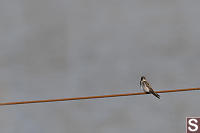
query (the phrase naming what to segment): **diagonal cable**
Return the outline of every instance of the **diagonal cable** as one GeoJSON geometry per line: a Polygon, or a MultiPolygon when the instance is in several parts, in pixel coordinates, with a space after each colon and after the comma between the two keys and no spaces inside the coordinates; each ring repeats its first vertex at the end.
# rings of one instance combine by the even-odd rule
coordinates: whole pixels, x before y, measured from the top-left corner
{"type": "MultiPolygon", "coordinates": [[[[143,92],[137,92],[139,93],[134,93],[118,94],[113,94],[107,95],[95,96],[79,97],[68,98],[54,99],[38,100],[27,101],[11,102],[0,103],[0,106],[9,105],[25,104],[36,103],[54,102],[63,101],[81,100],[86,99],[92,99],[105,98],[118,97],[127,96],[140,95],[144,95],[147,93],[143,92]]],[[[190,88],[186,89],[180,89],[170,90],[154,91],[157,93],[165,93],[176,92],[187,91],[200,90],[200,88],[190,88]]]]}

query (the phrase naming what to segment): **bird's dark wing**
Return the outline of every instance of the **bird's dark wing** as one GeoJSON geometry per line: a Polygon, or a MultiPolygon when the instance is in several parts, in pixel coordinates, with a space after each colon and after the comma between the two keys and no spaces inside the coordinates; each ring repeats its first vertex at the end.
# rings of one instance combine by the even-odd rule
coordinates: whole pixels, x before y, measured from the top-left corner
{"type": "Polygon", "coordinates": [[[152,88],[149,88],[150,92],[151,93],[155,96],[160,99],[160,95],[157,94],[157,92],[156,94],[152,88]]]}
{"type": "Polygon", "coordinates": [[[147,87],[149,88],[149,92],[153,94],[155,96],[160,99],[160,95],[159,95],[156,93],[154,91],[150,85],[147,81],[144,81],[147,87]]]}
{"type": "Polygon", "coordinates": [[[152,89],[151,85],[146,81],[143,81],[144,85],[147,87],[152,89]]]}

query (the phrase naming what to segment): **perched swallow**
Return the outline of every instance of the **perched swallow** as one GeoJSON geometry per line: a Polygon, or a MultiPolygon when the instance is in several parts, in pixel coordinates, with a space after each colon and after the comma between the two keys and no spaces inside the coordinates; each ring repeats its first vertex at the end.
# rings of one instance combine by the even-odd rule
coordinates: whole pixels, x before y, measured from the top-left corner
{"type": "Polygon", "coordinates": [[[140,82],[140,86],[144,91],[145,92],[149,94],[153,94],[155,96],[160,99],[160,95],[159,95],[156,93],[154,91],[150,85],[147,81],[145,77],[143,76],[142,75],[140,82]]]}

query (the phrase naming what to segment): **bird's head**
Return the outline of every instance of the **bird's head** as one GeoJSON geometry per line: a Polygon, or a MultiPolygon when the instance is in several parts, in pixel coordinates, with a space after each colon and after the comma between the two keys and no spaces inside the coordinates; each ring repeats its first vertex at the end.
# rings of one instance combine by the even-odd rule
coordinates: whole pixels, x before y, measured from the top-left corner
{"type": "Polygon", "coordinates": [[[147,80],[146,79],[143,75],[141,78],[141,81],[147,80]]]}

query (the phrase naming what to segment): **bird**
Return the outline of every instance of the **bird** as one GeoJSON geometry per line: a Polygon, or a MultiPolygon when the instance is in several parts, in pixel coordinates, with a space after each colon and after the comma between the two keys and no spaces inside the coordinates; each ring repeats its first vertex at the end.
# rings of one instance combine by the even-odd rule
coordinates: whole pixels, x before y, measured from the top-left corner
{"type": "Polygon", "coordinates": [[[159,99],[160,99],[160,95],[159,95],[155,92],[154,91],[150,85],[147,81],[145,77],[143,76],[142,76],[140,81],[140,85],[141,89],[144,89],[142,90],[148,94],[152,94],[159,99]]]}

